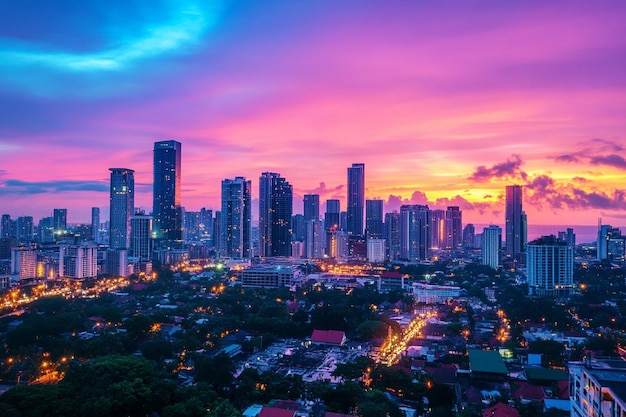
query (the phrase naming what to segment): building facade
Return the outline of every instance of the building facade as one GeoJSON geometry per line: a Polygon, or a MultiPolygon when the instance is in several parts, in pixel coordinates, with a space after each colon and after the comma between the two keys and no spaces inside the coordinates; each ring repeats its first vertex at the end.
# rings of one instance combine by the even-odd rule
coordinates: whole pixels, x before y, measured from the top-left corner
{"type": "Polygon", "coordinates": [[[220,248],[222,255],[233,258],[242,258],[246,259],[251,257],[251,181],[247,180],[243,177],[237,177],[234,179],[226,179],[222,181],[222,203],[220,215],[221,216],[220,225],[221,229],[220,236],[220,248]]]}
{"type": "Polygon", "coordinates": [[[502,230],[499,226],[492,225],[483,229],[482,238],[482,264],[487,265],[497,270],[500,265],[500,254],[502,230]]]}
{"type": "Polygon", "coordinates": [[[269,172],[263,172],[259,181],[259,255],[263,257],[286,256],[291,256],[291,221],[293,205],[293,186],[278,174],[269,172]]]}
{"type": "Polygon", "coordinates": [[[400,259],[412,261],[416,261],[425,260],[429,257],[431,245],[430,224],[430,211],[426,205],[402,205],[400,211],[400,259]]]}
{"type": "Polygon", "coordinates": [[[368,239],[382,239],[384,231],[383,230],[383,200],[366,200],[366,211],[365,234],[368,239]]]}
{"type": "Polygon", "coordinates": [[[183,216],[181,202],[181,168],[182,144],[174,140],[154,142],[153,164],[154,170],[153,195],[153,232],[160,246],[178,246],[182,245],[183,223],[183,216]]]}
{"type": "Polygon", "coordinates": [[[506,186],[505,199],[505,222],[506,258],[514,262],[519,262],[523,261],[523,253],[525,249],[526,241],[526,216],[523,210],[523,193],[522,186],[517,185],[506,186]]]}
{"type": "Polygon", "coordinates": [[[364,216],[365,188],[365,165],[362,163],[355,163],[347,169],[347,222],[346,229],[349,235],[361,236],[363,234],[364,216]]]}
{"type": "Polygon", "coordinates": [[[131,217],[134,213],[134,171],[126,168],[110,168],[110,215],[109,238],[109,247],[112,249],[128,249],[130,246],[130,221],[131,217]]]}
{"type": "Polygon", "coordinates": [[[530,295],[556,297],[565,296],[569,296],[573,289],[574,259],[573,248],[564,241],[558,239],[554,236],[544,236],[531,242],[527,246],[527,277],[530,295]]]}

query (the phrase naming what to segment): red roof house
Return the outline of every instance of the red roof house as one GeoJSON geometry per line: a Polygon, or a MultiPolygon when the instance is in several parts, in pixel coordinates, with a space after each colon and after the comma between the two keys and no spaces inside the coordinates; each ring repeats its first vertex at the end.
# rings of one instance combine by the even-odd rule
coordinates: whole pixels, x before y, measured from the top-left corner
{"type": "Polygon", "coordinates": [[[268,407],[264,406],[258,416],[259,417],[295,417],[296,411],[292,410],[284,409],[273,407],[268,407]]]}
{"type": "Polygon", "coordinates": [[[312,334],[311,339],[312,342],[318,344],[325,344],[342,346],[346,342],[345,333],[346,332],[334,330],[321,330],[315,329],[312,334]]]}
{"type": "Polygon", "coordinates": [[[483,411],[483,417],[520,417],[519,412],[514,408],[506,404],[502,403],[498,403],[493,406],[488,408],[483,411]]]}

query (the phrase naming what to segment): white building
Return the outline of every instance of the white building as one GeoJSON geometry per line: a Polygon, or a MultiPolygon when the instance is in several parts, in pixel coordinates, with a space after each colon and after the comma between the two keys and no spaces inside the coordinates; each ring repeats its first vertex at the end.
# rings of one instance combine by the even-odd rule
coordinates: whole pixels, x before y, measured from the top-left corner
{"type": "Polygon", "coordinates": [[[367,239],[367,258],[368,262],[376,263],[385,262],[385,239],[367,239]]]}
{"type": "Polygon", "coordinates": [[[481,246],[482,250],[482,263],[496,269],[500,266],[500,253],[502,230],[499,226],[492,225],[483,229],[481,246]]]}
{"type": "Polygon", "coordinates": [[[19,276],[19,279],[31,279],[37,277],[37,252],[36,248],[26,247],[19,246],[21,247],[15,247],[11,249],[11,274],[15,274],[19,276]]]}
{"type": "Polygon", "coordinates": [[[554,236],[544,236],[527,244],[526,250],[527,254],[527,277],[530,295],[547,296],[569,296],[573,288],[574,259],[573,248],[564,241],[558,239],[554,236]]]}
{"type": "Polygon", "coordinates": [[[622,359],[592,359],[588,362],[577,366],[573,364],[569,365],[571,414],[572,417],[623,417],[626,413],[626,400],[623,395],[626,391],[626,362],[622,359]]]}
{"type": "Polygon", "coordinates": [[[97,277],[97,251],[98,247],[92,243],[86,243],[78,245],[61,245],[59,249],[59,276],[80,279],[97,277]]]}
{"type": "Polygon", "coordinates": [[[417,302],[421,302],[429,304],[441,303],[458,298],[461,293],[461,288],[454,286],[447,286],[418,283],[413,283],[413,289],[414,297],[417,302]]]}

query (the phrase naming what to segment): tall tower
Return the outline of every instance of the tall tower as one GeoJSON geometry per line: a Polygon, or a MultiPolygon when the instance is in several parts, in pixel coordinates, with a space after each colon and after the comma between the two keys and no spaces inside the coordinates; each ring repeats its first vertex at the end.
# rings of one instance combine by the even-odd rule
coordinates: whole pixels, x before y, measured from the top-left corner
{"type": "Polygon", "coordinates": [[[446,220],[446,243],[445,245],[446,249],[457,249],[461,246],[462,240],[462,212],[458,206],[448,206],[445,214],[446,220]]]}
{"type": "Polygon", "coordinates": [[[152,227],[153,221],[152,217],[147,215],[143,212],[140,212],[133,215],[130,220],[131,227],[130,240],[130,255],[139,259],[143,262],[150,260],[152,255],[152,227]]]}
{"type": "Polygon", "coordinates": [[[304,220],[306,221],[315,220],[319,220],[319,194],[306,194],[303,201],[304,203],[304,220]]]}
{"type": "Polygon", "coordinates": [[[328,199],[326,202],[326,210],[324,218],[324,221],[326,229],[334,228],[337,231],[340,227],[340,200],[336,199],[328,199]]]}
{"type": "Polygon", "coordinates": [[[92,240],[93,240],[98,243],[99,243],[100,237],[100,208],[98,207],[92,207],[91,212],[91,234],[92,240]]]}
{"type": "Polygon", "coordinates": [[[53,224],[54,234],[57,235],[65,233],[67,230],[67,209],[53,209],[53,224]]]}
{"type": "Polygon", "coordinates": [[[347,231],[349,235],[359,236],[363,234],[363,216],[365,196],[365,165],[362,163],[353,163],[351,167],[347,168],[347,231]]]}
{"type": "Polygon", "coordinates": [[[521,260],[525,245],[525,215],[522,204],[522,186],[518,185],[506,186],[505,205],[505,211],[506,255],[510,260],[517,261],[521,260]]]}
{"type": "Polygon", "coordinates": [[[221,229],[220,236],[221,240],[220,249],[225,256],[236,258],[250,258],[251,252],[251,181],[247,181],[244,177],[237,177],[234,179],[226,179],[222,181],[222,199],[220,227],[221,229]]]}
{"type": "Polygon", "coordinates": [[[430,253],[431,238],[429,233],[430,223],[430,211],[427,205],[402,205],[400,211],[400,258],[412,261],[419,260],[426,260],[430,253]]]}
{"type": "Polygon", "coordinates": [[[381,239],[383,236],[383,200],[366,200],[366,225],[365,230],[367,239],[381,239]]]}
{"type": "Polygon", "coordinates": [[[263,172],[259,180],[259,255],[263,257],[278,256],[291,256],[291,221],[293,201],[293,186],[277,173],[263,172]]]}
{"type": "Polygon", "coordinates": [[[386,255],[391,261],[399,259],[400,255],[400,213],[393,211],[395,212],[386,213],[384,225],[386,245],[386,255]]]}
{"type": "Polygon", "coordinates": [[[154,142],[154,171],[153,194],[153,215],[154,219],[153,230],[156,240],[167,241],[166,246],[175,242],[182,243],[183,220],[181,202],[181,157],[182,147],[181,143],[174,140],[154,142]]]}
{"type": "Polygon", "coordinates": [[[502,228],[492,225],[483,229],[482,240],[482,263],[491,267],[497,269],[500,264],[499,253],[501,245],[502,228]]]}
{"type": "Polygon", "coordinates": [[[114,249],[128,249],[130,246],[130,221],[131,217],[134,213],[134,171],[126,168],[110,168],[111,173],[110,186],[110,220],[109,243],[109,248],[114,249]]]}

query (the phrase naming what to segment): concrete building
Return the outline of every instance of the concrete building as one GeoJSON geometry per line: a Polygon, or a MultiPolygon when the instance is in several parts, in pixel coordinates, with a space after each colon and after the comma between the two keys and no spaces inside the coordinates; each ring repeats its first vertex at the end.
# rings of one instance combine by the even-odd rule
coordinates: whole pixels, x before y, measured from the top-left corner
{"type": "Polygon", "coordinates": [[[374,263],[380,263],[384,262],[386,258],[385,253],[385,239],[367,239],[367,261],[374,263]]]}
{"type": "Polygon", "coordinates": [[[292,269],[280,267],[264,268],[258,267],[244,269],[241,273],[241,281],[243,287],[251,287],[274,288],[290,286],[294,277],[294,272],[292,269]]]}
{"type": "Polygon", "coordinates": [[[527,246],[527,278],[529,289],[531,295],[558,297],[571,295],[573,287],[574,261],[573,248],[564,241],[558,239],[554,236],[544,236],[531,242],[527,246]]]}
{"type": "Polygon", "coordinates": [[[569,364],[571,417],[622,417],[626,415],[626,361],[619,359],[591,359],[583,364],[569,364]]]}
{"type": "Polygon", "coordinates": [[[482,263],[496,269],[500,266],[500,254],[502,230],[499,226],[492,225],[483,229],[482,238],[482,263]]]}

